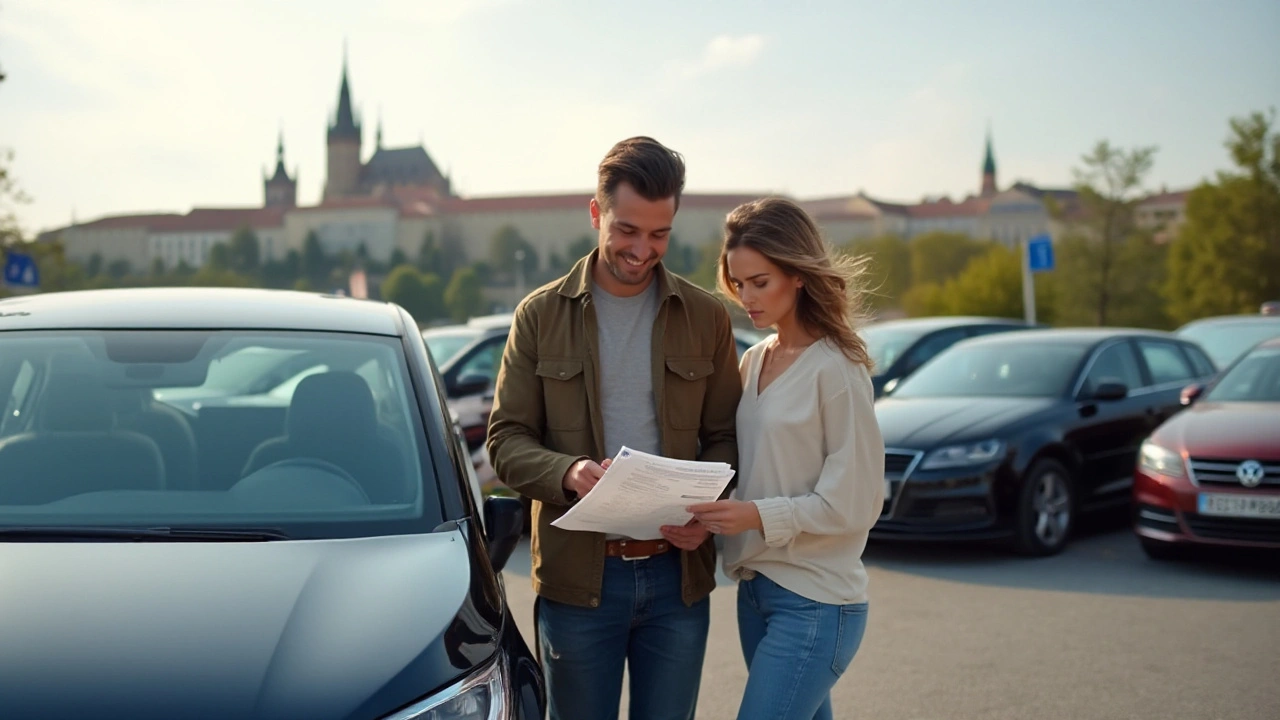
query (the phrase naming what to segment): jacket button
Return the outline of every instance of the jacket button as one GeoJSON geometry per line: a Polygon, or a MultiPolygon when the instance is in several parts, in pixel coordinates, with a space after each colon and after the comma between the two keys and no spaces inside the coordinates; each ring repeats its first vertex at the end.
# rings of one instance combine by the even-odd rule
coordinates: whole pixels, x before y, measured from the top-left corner
{"type": "Polygon", "coordinates": [[[694,375],[694,372],[690,371],[688,374],[691,379],[694,375]]]}
{"type": "Polygon", "coordinates": [[[566,372],[564,371],[560,371],[559,374],[560,377],[564,377],[566,374],[566,372]]]}
{"type": "Polygon", "coordinates": [[[598,607],[599,603],[599,599],[593,598],[590,601],[590,606],[594,608],[594,607],[598,607]]]}

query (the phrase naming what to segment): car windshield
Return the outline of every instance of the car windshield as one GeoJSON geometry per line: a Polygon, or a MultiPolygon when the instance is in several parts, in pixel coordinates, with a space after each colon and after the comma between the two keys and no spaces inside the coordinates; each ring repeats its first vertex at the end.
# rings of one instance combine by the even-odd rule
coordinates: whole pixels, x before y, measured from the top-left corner
{"type": "Polygon", "coordinates": [[[481,333],[475,329],[461,329],[454,330],[435,330],[424,333],[424,340],[431,355],[438,367],[442,366],[479,337],[481,333]]]}
{"type": "Polygon", "coordinates": [[[896,398],[943,397],[1057,397],[1063,395],[1085,352],[1085,347],[1066,343],[1021,344],[1001,343],[971,345],[959,344],[937,355],[895,389],[892,396],[896,398]]]}
{"type": "Polygon", "coordinates": [[[1272,318],[1259,317],[1250,321],[1194,324],[1178,332],[1179,336],[1199,344],[1211,358],[1217,367],[1224,368],[1228,366],[1256,344],[1273,337],[1280,337],[1280,317],[1272,318]]]}
{"type": "Polygon", "coordinates": [[[1206,400],[1224,402],[1280,402],[1280,347],[1265,347],[1253,350],[1227,371],[1206,396],[1206,400]]]}
{"type": "Polygon", "coordinates": [[[924,331],[917,329],[886,327],[879,327],[872,325],[862,329],[860,334],[866,344],[870,356],[878,372],[886,370],[922,335],[924,331]]]}
{"type": "Polygon", "coordinates": [[[348,537],[423,532],[443,521],[424,433],[400,342],[393,338],[352,334],[219,331],[47,331],[0,333],[0,527],[63,527],[271,528],[298,538],[348,537]]]}

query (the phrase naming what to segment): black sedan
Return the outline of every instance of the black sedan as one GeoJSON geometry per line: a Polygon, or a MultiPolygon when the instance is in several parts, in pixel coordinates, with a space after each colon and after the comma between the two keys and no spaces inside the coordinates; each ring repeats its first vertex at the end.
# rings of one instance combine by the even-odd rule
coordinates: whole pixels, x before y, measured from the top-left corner
{"type": "Polygon", "coordinates": [[[1162,332],[1114,329],[1056,329],[1000,334],[963,341],[942,352],[875,405],[886,448],[886,497],[883,515],[871,534],[876,539],[1009,539],[1023,554],[1053,555],[1065,547],[1078,512],[1127,503],[1140,444],[1155,427],[1179,410],[1182,387],[1210,376],[1213,366],[1198,346],[1162,332]]]}
{"type": "Polygon", "coordinates": [[[449,424],[439,382],[412,317],[396,305],[283,291],[186,288],[52,293],[0,300],[0,718],[304,718],[344,720],[432,720],[438,718],[542,718],[544,711],[543,677],[506,604],[500,570],[518,542],[523,510],[513,498],[479,499],[460,434],[449,424]]]}

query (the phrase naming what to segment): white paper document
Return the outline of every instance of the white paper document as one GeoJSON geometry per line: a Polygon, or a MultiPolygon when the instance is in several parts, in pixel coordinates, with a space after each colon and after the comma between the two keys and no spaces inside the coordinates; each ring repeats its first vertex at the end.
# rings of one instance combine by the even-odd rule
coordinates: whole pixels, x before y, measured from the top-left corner
{"type": "Polygon", "coordinates": [[[664,525],[683,526],[693,518],[685,509],[690,505],[717,500],[734,475],[734,471],[727,463],[677,460],[633,450],[624,446],[591,491],[551,524],[562,529],[619,534],[637,540],[661,539],[660,527],[664,525]]]}

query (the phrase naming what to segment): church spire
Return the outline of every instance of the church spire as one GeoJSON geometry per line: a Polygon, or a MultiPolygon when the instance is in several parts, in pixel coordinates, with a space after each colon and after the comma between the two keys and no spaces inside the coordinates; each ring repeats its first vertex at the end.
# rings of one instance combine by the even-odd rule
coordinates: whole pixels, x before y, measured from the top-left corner
{"type": "Polygon", "coordinates": [[[346,46],[344,41],[344,50],[343,65],[338,100],[338,104],[333,123],[329,128],[329,140],[339,139],[360,140],[360,126],[353,110],[350,87],[346,46]]]}
{"type": "Polygon", "coordinates": [[[982,188],[981,195],[985,197],[993,195],[997,192],[996,164],[994,159],[992,137],[989,123],[986,135],[986,146],[982,174],[982,188]]]}

